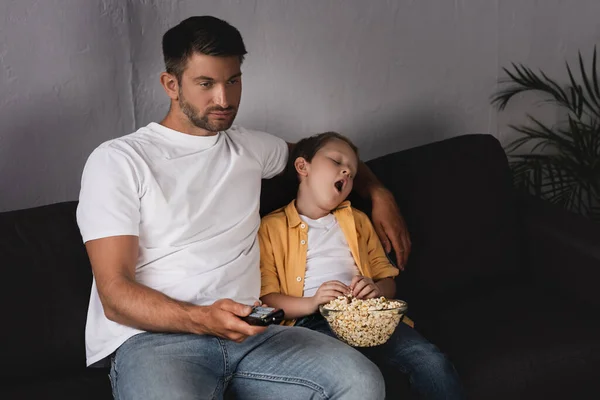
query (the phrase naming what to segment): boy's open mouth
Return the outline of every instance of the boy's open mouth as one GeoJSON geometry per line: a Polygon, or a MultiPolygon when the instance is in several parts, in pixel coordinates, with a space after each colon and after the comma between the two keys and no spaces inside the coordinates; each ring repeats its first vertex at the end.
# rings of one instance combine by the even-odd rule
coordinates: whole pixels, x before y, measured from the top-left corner
{"type": "Polygon", "coordinates": [[[341,192],[343,188],[344,184],[344,181],[342,180],[338,180],[340,181],[336,181],[334,185],[339,193],[340,192],[341,192]]]}

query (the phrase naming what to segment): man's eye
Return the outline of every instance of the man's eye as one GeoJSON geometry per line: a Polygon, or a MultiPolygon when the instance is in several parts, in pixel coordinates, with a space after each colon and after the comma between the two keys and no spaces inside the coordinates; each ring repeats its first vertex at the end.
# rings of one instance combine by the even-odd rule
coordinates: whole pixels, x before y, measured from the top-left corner
{"type": "Polygon", "coordinates": [[[199,86],[206,88],[208,88],[212,86],[212,83],[210,82],[201,82],[200,81],[199,86]]]}
{"type": "Polygon", "coordinates": [[[233,79],[228,82],[231,85],[237,84],[239,81],[239,79],[233,79]]]}

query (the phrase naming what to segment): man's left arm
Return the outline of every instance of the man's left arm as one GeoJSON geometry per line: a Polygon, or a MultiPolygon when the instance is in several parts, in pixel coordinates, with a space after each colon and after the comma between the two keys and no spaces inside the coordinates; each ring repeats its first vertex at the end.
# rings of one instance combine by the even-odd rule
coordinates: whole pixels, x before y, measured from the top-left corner
{"type": "Polygon", "coordinates": [[[411,249],[411,241],[408,229],[392,193],[386,188],[383,185],[364,162],[360,161],[354,185],[356,191],[364,198],[369,198],[372,203],[372,210],[371,217],[374,228],[387,254],[394,248],[399,269],[403,271],[411,249]]]}
{"type": "MultiPolygon", "coordinates": [[[[393,247],[396,254],[396,258],[399,269],[403,270],[411,250],[411,241],[407,226],[402,216],[392,193],[382,185],[375,175],[364,162],[359,161],[358,171],[354,183],[354,188],[361,197],[370,199],[372,204],[372,219],[375,230],[386,252],[390,253],[393,247]]],[[[290,157],[292,155],[295,144],[287,142],[290,157]]],[[[292,163],[288,162],[288,166],[292,163]]]]}

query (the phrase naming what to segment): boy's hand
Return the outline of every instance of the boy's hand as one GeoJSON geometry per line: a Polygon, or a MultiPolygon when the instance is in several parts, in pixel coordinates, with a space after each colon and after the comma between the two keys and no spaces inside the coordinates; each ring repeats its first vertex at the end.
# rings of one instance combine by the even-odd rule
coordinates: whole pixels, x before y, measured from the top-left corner
{"type": "Polygon", "coordinates": [[[354,277],[350,286],[353,296],[359,299],[367,299],[381,297],[382,294],[379,288],[372,279],[360,275],[354,277]]]}
{"type": "Polygon", "coordinates": [[[317,311],[319,305],[327,303],[330,301],[335,299],[340,296],[344,296],[350,292],[350,288],[341,282],[339,281],[336,280],[323,283],[318,289],[314,296],[312,296],[313,304],[314,309],[313,312],[317,311]]]}

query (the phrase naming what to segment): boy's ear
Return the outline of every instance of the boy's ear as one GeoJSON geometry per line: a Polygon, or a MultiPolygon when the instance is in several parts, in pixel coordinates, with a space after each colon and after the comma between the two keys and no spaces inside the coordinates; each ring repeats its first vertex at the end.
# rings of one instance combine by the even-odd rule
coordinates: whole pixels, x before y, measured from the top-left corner
{"type": "Polygon", "coordinates": [[[298,157],[294,162],[294,166],[296,171],[299,175],[303,177],[307,176],[308,172],[309,163],[302,157],[298,157]]]}

